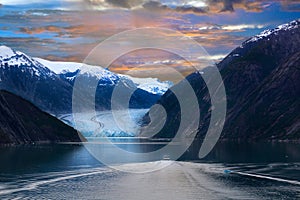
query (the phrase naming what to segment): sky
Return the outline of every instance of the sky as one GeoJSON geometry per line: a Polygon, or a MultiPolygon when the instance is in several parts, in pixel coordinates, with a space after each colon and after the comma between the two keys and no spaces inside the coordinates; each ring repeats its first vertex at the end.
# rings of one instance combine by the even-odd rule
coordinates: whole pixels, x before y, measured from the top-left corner
{"type": "MultiPolygon", "coordinates": [[[[190,61],[198,63],[203,59],[218,62],[244,41],[266,29],[274,28],[279,25],[300,18],[300,0],[220,0],[162,0],[158,1],[150,0],[51,0],[47,1],[41,0],[0,0],[0,45],[6,45],[34,57],[40,57],[51,60],[60,61],[70,61],[83,62],[92,50],[100,43],[117,34],[138,28],[158,28],[174,30],[175,34],[166,34],[161,45],[169,45],[174,42],[174,37],[184,36],[199,43],[208,53],[204,58],[191,47],[187,47],[190,51],[190,61]]],[[[148,49],[131,52],[126,55],[121,56],[111,64],[111,70],[116,72],[123,73],[138,66],[143,70],[142,64],[153,67],[157,64],[166,65],[180,69],[187,68],[191,64],[181,57],[172,53],[159,50],[148,49]]],[[[117,48],[128,44],[127,37],[118,40],[117,48]]],[[[110,52],[116,51],[116,45],[107,45],[105,51],[110,52]]],[[[141,42],[140,38],[130,42],[141,42]]],[[[153,37],[161,33],[153,32],[153,37]]]]}

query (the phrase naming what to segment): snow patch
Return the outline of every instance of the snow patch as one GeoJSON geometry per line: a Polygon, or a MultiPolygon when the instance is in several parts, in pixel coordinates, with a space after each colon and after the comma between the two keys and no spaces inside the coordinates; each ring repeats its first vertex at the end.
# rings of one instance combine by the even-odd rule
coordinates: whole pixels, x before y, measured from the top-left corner
{"type": "Polygon", "coordinates": [[[127,78],[132,80],[137,86],[137,87],[141,89],[149,92],[153,94],[159,94],[161,95],[165,93],[169,88],[173,86],[173,83],[170,81],[163,81],[163,82],[156,78],[139,78],[123,75],[120,76],[128,77],[127,78]]]}
{"type": "Polygon", "coordinates": [[[0,63],[2,68],[9,67],[19,67],[17,68],[23,67],[19,70],[22,72],[25,72],[25,70],[29,70],[31,75],[40,76],[41,76],[43,72],[45,76],[50,76],[55,74],[49,70],[49,69],[32,58],[23,53],[19,51],[15,51],[10,48],[6,46],[0,46],[0,63]]]}
{"type": "MultiPolygon", "coordinates": [[[[105,84],[114,84],[122,77],[129,80],[133,81],[134,84],[136,84],[137,88],[141,89],[153,94],[157,94],[161,95],[165,93],[174,83],[167,81],[162,82],[156,78],[138,78],[120,74],[116,74],[108,70],[98,66],[93,66],[80,63],[72,62],[65,62],[49,61],[44,59],[38,58],[33,58],[42,64],[46,66],[57,74],[64,74],[68,72],[76,72],[77,70],[81,70],[81,74],[88,76],[93,76],[100,80],[100,86],[101,84],[101,80],[105,80],[105,84]]],[[[68,77],[67,80],[72,80],[76,77],[68,77]]]]}
{"type": "Polygon", "coordinates": [[[95,77],[100,80],[99,84],[101,85],[101,80],[106,82],[104,83],[107,84],[115,84],[118,79],[119,81],[119,76],[108,70],[101,67],[86,65],[85,63],[84,66],[81,70],[80,74],[87,75],[85,76],[91,77],[95,77]]]}
{"type": "Polygon", "coordinates": [[[51,70],[57,74],[60,74],[68,72],[74,72],[82,67],[83,65],[82,63],[70,62],[65,62],[51,61],[40,58],[35,57],[34,59],[45,66],[46,66],[51,70]]]}
{"type": "Polygon", "coordinates": [[[11,57],[15,55],[15,52],[10,48],[6,46],[0,46],[0,58],[7,58],[11,57]]]}
{"type": "Polygon", "coordinates": [[[271,35],[276,35],[281,31],[285,31],[294,29],[298,28],[300,23],[300,19],[296,20],[295,20],[289,23],[283,24],[273,29],[266,30],[255,36],[246,41],[243,45],[248,43],[255,42],[262,39],[270,36],[271,35]]]}

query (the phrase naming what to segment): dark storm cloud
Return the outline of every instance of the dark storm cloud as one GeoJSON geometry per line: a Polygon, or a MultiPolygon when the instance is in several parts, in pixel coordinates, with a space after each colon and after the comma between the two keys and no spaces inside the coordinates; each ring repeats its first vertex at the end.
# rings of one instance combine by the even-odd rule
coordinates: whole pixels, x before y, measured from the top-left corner
{"type": "Polygon", "coordinates": [[[130,0],[122,0],[124,1],[116,0],[106,0],[106,2],[114,6],[118,7],[127,8],[131,8],[130,0]]]}
{"type": "Polygon", "coordinates": [[[144,2],[143,7],[150,10],[158,10],[156,9],[161,10],[165,10],[169,9],[169,7],[160,3],[161,2],[155,1],[149,1],[145,3],[144,2]]]}

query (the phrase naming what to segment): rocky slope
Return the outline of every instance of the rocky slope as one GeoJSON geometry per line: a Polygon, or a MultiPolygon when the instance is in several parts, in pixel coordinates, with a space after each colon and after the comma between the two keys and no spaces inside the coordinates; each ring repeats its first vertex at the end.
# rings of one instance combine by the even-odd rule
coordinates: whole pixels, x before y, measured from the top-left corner
{"type": "Polygon", "coordinates": [[[60,121],[54,117],[42,111],[35,106],[29,102],[11,93],[4,91],[0,91],[0,145],[9,144],[24,144],[41,143],[48,142],[46,143],[59,142],[81,142],[79,135],[77,131],[60,121]]]}
{"type": "MultiPolygon", "coordinates": [[[[221,62],[217,66],[219,69],[224,82],[227,98],[227,115],[221,138],[248,140],[271,139],[300,139],[300,20],[296,20],[278,27],[274,29],[265,31],[258,35],[251,38],[234,50],[221,62]]],[[[198,137],[203,137],[206,133],[210,117],[210,111],[211,107],[209,94],[204,82],[201,77],[200,73],[197,72],[188,76],[187,79],[194,89],[198,99],[201,112],[201,118],[199,124],[198,137]]],[[[157,103],[164,106],[168,115],[164,128],[154,137],[165,137],[169,138],[174,137],[180,121],[180,110],[179,105],[174,95],[169,89],[157,103]]],[[[147,115],[143,118],[143,123],[148,124],[151,120],[151,124],[159,123],[160,119],[156,119],[154,114],[151,118],[147,115]]],[[[146,125],[141,132],[149,132],[146,125]]],[[[209,67],[204,69],[204,73],[209,73],[209,67]]],[[[180,87],[180,83],[173,87],[180,87]]]]}

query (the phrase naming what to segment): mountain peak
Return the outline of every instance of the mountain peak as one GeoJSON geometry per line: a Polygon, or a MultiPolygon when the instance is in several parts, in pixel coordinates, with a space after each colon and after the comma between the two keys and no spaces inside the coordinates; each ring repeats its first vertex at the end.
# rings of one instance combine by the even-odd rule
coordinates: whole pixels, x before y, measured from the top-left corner
{"type": "Polygon", "coordinates": [[[277,27],[272,29],[268,29],[263,31],[259,34],[250,38],[251,39],[246,40],[243,44],[243,46],[248,43],[255,42],[264,38],[268,37],[272,35],[277,35],[279,32],[284,31],[295,29],[299,27],[300,23],[300,19],[297,19],[285,24],[280,25],[277,27]]]}
{"type": "Polygon", "coordinates": [[[11,48],[10,48],[6,46],[2,45],[0,47],[0,57],[5,58],[11,57],[16,54],[15,53],[11,48]]]}
{"type": "Polygon", "coordinates": [[[55,74],[43,65],[24,53],[17,51],[14,50],[9,47],[3,45],[1,46],[0,47],[0,68],[4,69],[9,68],[19,68],[23,74],[26,71],[30,71],[31,75],[40,77],[41,75],[48,76],[53,75],[55,74]]]}

